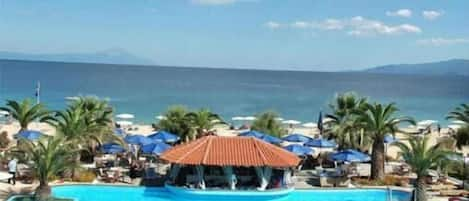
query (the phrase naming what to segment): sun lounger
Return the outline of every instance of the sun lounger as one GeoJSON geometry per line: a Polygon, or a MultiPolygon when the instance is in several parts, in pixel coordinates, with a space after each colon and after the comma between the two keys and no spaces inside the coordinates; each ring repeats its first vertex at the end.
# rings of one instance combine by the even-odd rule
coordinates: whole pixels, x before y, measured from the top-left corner
{"type": "Polygon", "coordinates": [[[465,190],[442,190],[441,192],[440,190],[440,195],[443,196],[464,196],[469,195],[469,191],[465,190]]]}

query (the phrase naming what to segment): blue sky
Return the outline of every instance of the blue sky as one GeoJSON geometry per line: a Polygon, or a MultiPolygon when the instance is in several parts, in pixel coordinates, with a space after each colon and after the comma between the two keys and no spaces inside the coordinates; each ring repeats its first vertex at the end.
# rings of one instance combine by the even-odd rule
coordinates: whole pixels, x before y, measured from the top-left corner
{"type": "Polygon", "coordinates": [[[417,1],[399,0],[387,1],[365,0],[330,1],[300,0],[103,0],[61,1],[57,0],[0,0],[0,51],[6,51],[41,54],[58,53],[91,53],[109,49],[119,48],[137,56],[150,59],[157,64],[170,65],[272,69],[313,70],[326,70],[330,71],[361,68],[394,63],[414,63],[459,58],[469,59],[469,1],[464,0],[440,1],[417,1]]]}

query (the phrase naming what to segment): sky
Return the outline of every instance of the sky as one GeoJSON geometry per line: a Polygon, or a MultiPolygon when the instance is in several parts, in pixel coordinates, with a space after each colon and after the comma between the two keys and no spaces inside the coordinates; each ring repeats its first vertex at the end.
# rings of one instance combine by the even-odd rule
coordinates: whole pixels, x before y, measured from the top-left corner
{"type": "Polygon", "coordinates": [[[148,59],[159,65],[235,68],[276,69],[327,71],[352,70],[387,64],[429,62],[456,58],[469,59],[469,0],[420,0],[416,1],[400,0],[387,1],[367,0],[290,0],[88,0],[73,1],[53,0],[0,0],[0,51],[5,51],[38,54],[79,53],[92,53],[110,49],[120,49],[137,56],[148,59]]]}

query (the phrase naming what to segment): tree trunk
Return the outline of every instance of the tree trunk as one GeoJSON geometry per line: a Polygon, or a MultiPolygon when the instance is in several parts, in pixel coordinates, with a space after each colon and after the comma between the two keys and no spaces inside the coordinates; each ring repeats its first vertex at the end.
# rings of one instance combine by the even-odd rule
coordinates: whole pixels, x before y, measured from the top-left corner
{"type": "Polygon", "coordinates": [[[383,139],[379,138],[374,140],[372,150],[371,172],[371,178],[375,180],[380,180],[384,179],[385,176],[384,167],[385,156],[384,151],[384,144],[383,139]]]}
{"type": "Polygon", "coordinates": [[[426,193],[426,189],[425,176],[418,175],[416,183],[415,192],[416,200],[419,201],[427,201],[426,193]]]}
{"type": "Polygon", "coordinates": [[[49,200],[49,199],[51,195],[51,189],[47,182],[40,182],[40,184],[36,189],[35,195],[35,199],[39,201],[45,201],[49,200]]]}

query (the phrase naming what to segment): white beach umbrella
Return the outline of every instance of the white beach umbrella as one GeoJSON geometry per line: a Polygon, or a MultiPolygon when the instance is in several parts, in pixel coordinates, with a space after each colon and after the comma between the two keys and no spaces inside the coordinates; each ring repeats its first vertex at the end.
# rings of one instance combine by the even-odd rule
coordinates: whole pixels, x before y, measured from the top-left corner
{"type": "Polygon", "coordinates": [[[289,124],[296,125],[302,123],[300,121],[294,120],[286,120],[281,123],[285,124],[289,124]]]}
{"type": "Polygon", "coordinates": [[[419,126],[423,126],[427,127],[433,124],[435,124],[439,122],[435,120],[422,120],[424,121],[420,121],[416,124],[419,126]]]}
{"type": "Polygon", "coordinates": [[[237,116],[230,118],[234,121],[241,121],[245,120],[245,117],[237,116]]]}
{"type": "Polygon", "coordinates": [[[0,111],[0,115],[9,115],[9,112],[5,111],[0,111]]]}
{"type": "Polygon", "coordinates": [[[246,116],[248,117],[244,117],[244,120],[251,121],[253,121],[257,118],[253,116],[246,116]]]}
{"type": "Polygon", "coordinates": [[[275,120],[279,121],[283,121],[284,119],[280,117],[276,117],[278,118],[275,118],[275,120]]]}
{"type": "Polygon", "coordinates": [[[461,128],[463,126],[459,125],[448,125],[448,129],[449,128],[456,131],[457,130],[461,128]]]}
{"type": "Polygon", "coordinates": [[[310,128],[316,128],[317,127],[317,123],[311,122],[306,123],[302,124],[303,127],[310,128]]]}
{"type": "Polygon", "coordinates": [[[122,113],[124,114],[120,114],[116,115],[117,118],[124,119],[132,119],[136,117],[132,114],[122,113]]]}
{"type": "Polygon", "coordinates": [[[75,101],[81,99],[77,96],[68,96],[64,98],[66,99],[65,100],[71,101],[75,101]]]}
{"type": "Polygon", "coordinates": [[[333,121],[334,121],[334,119],[327,117],[322,120],[323,123],[327,123],[333,121]]]}
{"type": "Polygon", "coordinates": [[[161,120],[166,119],[166,117],[162,115],[159,115],[155,117],[156,119],[161,120]]]}
{"type": "Polygon", "coordinates": [[[462,125],[466,124],[467,124],[467,123],[461,120],[455,120],[451,122],[454,124],[464,124],[462,125]]]}
{"type": "Polygon", "coordinates": [[[116,125],[117,124],[121,126],[129,126],[133,125],[133,122],[129,121],[123,121],[125,120],[121,121],[116,121],[116,125]]]}

